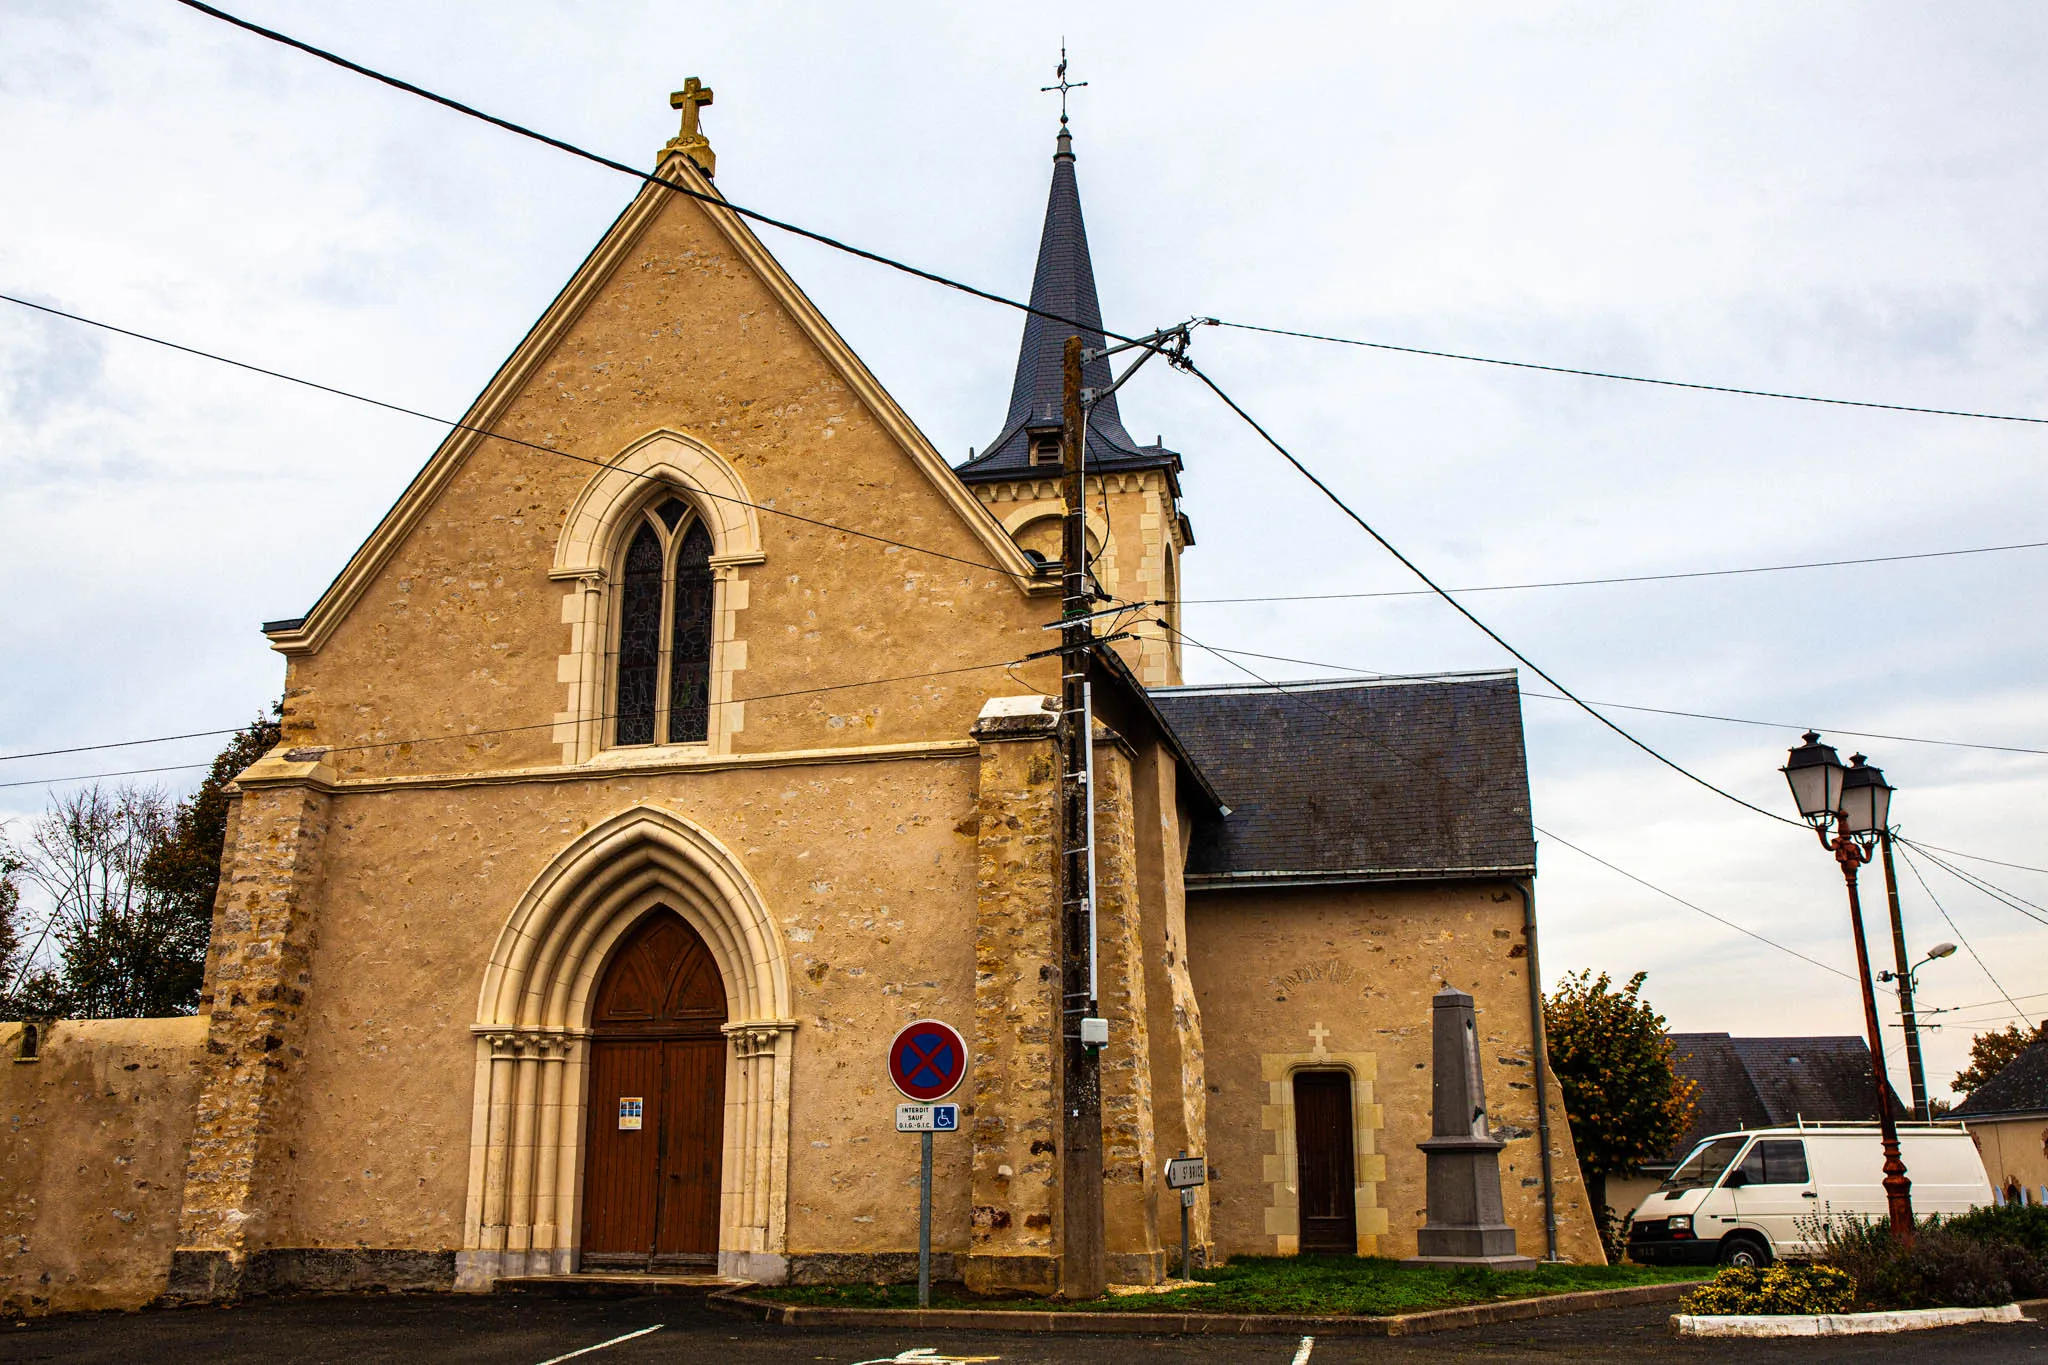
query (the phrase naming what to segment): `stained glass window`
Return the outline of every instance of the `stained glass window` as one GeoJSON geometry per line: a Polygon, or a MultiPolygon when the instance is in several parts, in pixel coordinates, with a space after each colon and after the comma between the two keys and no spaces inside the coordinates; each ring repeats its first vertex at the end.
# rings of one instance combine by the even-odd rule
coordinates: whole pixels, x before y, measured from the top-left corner
{"type": "Polygon", "coordinates": [[[714,546],[701,519],[690,527],[677,554],[673,593],[668,740],[672,743],[702,742],[708,736],[710,662],[713,628],[713,578],[709,560],[714,546]]]}
{"type": "Polygon", "coordinates": [[[688,513],[688,506],[676,497],[670,497],[661,503],[656,510],[663,523],[673,532],[688,513]]]}
{"type": "Polygon", "coordinates": [[[663,559],[661,541],[652,525],[642,524],[629,547],[621,583],[616,736],[620,745],[648,744],[654,742],[661,648],[663,559]]]}

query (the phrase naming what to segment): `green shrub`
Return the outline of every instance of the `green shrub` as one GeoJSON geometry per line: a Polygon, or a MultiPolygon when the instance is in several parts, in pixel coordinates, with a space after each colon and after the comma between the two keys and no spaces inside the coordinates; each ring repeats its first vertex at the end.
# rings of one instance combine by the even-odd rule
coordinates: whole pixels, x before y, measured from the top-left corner
{"type": "Polygon", "coordinates": [[[1942,1226],[1957,1235],[1976,1242],[2009,1244],[2023,1248],[2038,1257],[2048,1257],[2048,1206],[2008,1204],[1977,1208],[1966,1214],[1943,1220],[1942,1226]]]}
{"type": "Polygon", "coordinates": [[[2031,1248],[2048,1238],[2048,1219],[1999,1216],[2030,1213],[2034,1210],[1987,1208],[1953,1219],[1932,1218],[1919,1225],[1910,1248],[1897,1244],[1886,1221],[1837,1218],[1820,1227],[1818,1261],[1849,1274],[1858,1286],[1861,1304],[1872,1309],[1997,1306],[2021,1298],[2048,1294],[2048,1257],[2031,1248]]]}
{"type": "Polygon", "coordinates": [[[1857,1283],[1851,1276],[1831,1266],[1779,1262],[1761,1270],[1748,1267],[1725,1267],[1714,1279],[1683,1298],[1680,1311],[1697,1315],[1758,1314],[1774,1315],[1843,1313],[1853,1310],[1857,1296],[1857,1283]]]}

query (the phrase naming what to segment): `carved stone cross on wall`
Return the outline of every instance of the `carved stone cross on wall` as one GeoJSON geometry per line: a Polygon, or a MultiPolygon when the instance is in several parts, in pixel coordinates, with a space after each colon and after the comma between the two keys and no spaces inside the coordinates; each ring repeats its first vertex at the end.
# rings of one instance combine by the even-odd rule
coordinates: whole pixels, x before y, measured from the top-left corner
{"type": "Polygon", "coordinates": [[[681,111],[682,117],[679,139],[697,139],[703,136],[700,126],[700,108],[713,104],[714,90],[703,86],[700,79],[694,76],[686,79],[683,90],[672,93],[670,99],[671,107],[681,111]]]}
{"type": "Polygon", "coordinates": [[[1309,1030],[1309,1034],[1314,1044],[1313,1055],[1320,1057],[1327,1054],[1326,1042],[1331,1032],[1318,1020],[1313,1028],[1309,1030]]]}

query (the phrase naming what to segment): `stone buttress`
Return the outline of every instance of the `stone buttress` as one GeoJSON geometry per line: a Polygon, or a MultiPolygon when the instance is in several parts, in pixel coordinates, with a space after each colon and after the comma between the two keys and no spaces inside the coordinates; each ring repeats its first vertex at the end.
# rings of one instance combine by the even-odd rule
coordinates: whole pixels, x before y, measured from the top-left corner
{"type": "Polygon", "coordinates": [[[196,1118],[187,1161],[177,1246],[172,1256],[168,1297],[177,1301],[224,1298],[261,1287],[260,1253],[270,1247],[274,1217],[284,1202],[288,1155],[283,1147],[294,1104],[293,1086],[303,1054],[301,1025],[316,934],[313,896],[328,819],[332,774],[318,750],[275,750],[236,780],[241,790],[215,913],[207,975],[211,1001],[196,1118]]]}
{"type": "Polygon", "coordinates": [[[973,729],[981,745],[972,1096],[971,1233],[962,1276],[974,1291],[1011,1290],[1052,1293],[1059,1283],[1061,1041],[1059,887],[1059,715],[1053,698],[1032,697],[991,699],[973,729]]]}

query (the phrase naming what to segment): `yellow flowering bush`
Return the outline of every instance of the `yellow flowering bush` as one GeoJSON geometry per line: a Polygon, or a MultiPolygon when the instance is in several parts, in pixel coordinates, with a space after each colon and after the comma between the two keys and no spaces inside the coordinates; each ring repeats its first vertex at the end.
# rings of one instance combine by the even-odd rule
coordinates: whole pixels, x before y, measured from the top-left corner
{"type": "Polygon", "coordinates": [[[1771,1315],[1847,1313],[1854,1310],[1857,1286],[1852,1276],[1831,1266],[1777,1262],[1766,1268],[1728,1267],[1680,1301],[1681,1312],[1698,1315],[1771,1315]]]}

